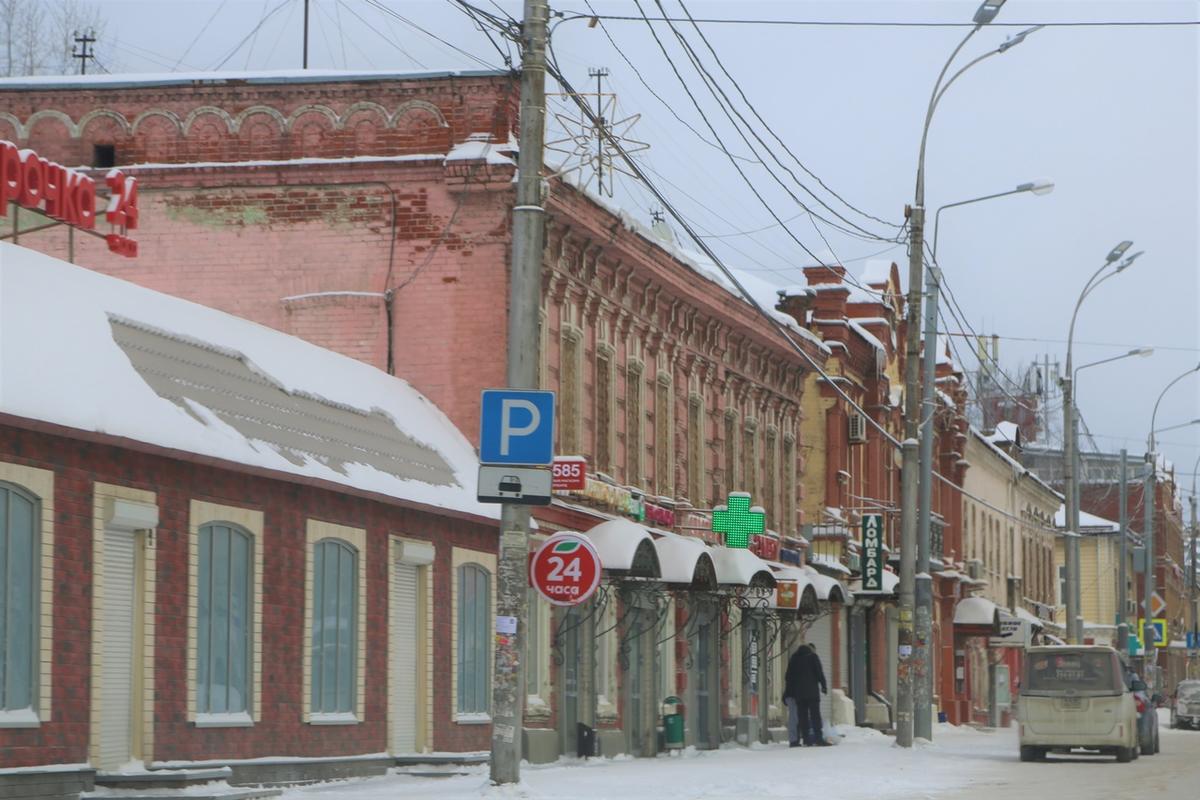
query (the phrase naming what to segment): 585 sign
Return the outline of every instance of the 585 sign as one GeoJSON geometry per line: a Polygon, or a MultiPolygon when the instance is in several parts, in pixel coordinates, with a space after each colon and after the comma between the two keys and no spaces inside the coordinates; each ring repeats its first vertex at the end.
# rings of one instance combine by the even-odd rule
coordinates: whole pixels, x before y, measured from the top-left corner
{"type": "Polygon", "coordinates": [[[549,537],[533,556],[529,567],[531,583],[546,600],[553,604],[567,606],[584,602],[594,593],[600,581],[601,567],[599,556],[589,541],[579,534],[564,532],[549,537]]]}

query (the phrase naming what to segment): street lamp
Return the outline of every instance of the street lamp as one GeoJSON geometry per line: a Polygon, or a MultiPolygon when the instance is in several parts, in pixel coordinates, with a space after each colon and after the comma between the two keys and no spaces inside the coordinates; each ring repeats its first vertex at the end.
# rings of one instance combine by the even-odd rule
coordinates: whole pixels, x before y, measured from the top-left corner
{"type": "MultiPolygon", "coordinates": [[[[936,211],[930,267],[925,271],[924,350],[922,362],[921,420],[919,438],[919,493],[917,534],[918,538],[916,571],[921,577],[914,577],[917,641],[913,656],[927,667],[920,679],[925,685],[918,691],[922,701],[932,696],[933,675],[929,667],[928,648],[932,633],[932,578],[930,574],[930,548],[931,534],[933,451],[937,351],[937,322],[941,272],[937,259],[937,248],[941,214],[944,210],[1017,194],[1028,193],[1040,196],[1053,192],[1055,184],[1046,178],[1020,184],[1013,189],[943,205],[936,211]]],[[[932,714],[928,705],[916,704],[914,716],[915,736],[929,738],[932,734],[932,714]]]]}
{"type": "Polygon", "coordinates": [[[1073,396],[1073,336],[1079,310],[1085,298],[1104,281],[1125,270],[1141,255],[1141,250],[1120,261],[1132,244],[1131,240],[1121,242],[1110,251],[1103,264],[1089,279],[1075,304],[1069,328],[1065,375],[1062,379],[1064,424],[1063,429],[1064,444],[1063,453],[1064,485],[1066,517],[1065,561],[1067,582],[1066,603],[1066,631],[1070,644],[1079,644],[1081,640],[1079,553],[1078,531],[1079,525],[1078,494],[1076,490],[1075,461],[1076,436],[1075,431],[1075,406],[1073,396]],[[1102,276],[1110,267],[1114,268],[1102,276]]]}
{"type": "Polygon", "coordinates": [[[1153,599],[1156,589],[1156,565],[1154,523],[1154,514],[1158,457],[1155,448],[1156,419],[1161,402],[1170,389],[1187,377],[1200,370],[1200,363],[1171,380],[1160,393],[1154,405],[1148,439],[1148,449],[1146,460],[1148,466],[1143,488],[1144,529],[1146,561],[1145,566],[1144,617],[1147,621],[1144,645],[1148,656],[1153,655],[1152,663],[1157,661],[1157,650],[1152,643],[1154,627],[1149,622],[1153,617],[1153,599]]]}
{"type": "Polygon", "coordinates": [[[1112,357],[1091,362],[1074,369],[1074,377],[1077,378],[1078,373],[1088,368],[1115,361],[1131,357],[1148,357],[1154,354],[1154,348],[1135,348],[1125,353],[1112,357]]]}
{"type": "Polygon", "coordinates": [[[1002,48],[994,49],[968,63],[943,83],[954,60],[973,35],[996,17],[1005,0],[985,0],[976,11],[974,24],[952,52],[939,73],[932,90],[924,119],[918,158],[914,201],[908,213],[910,233],[909,289],[906,311],[904,439],[902,443],[901,496],[901,565],[899,589],[899,645],[901,654],[898,676],[896,740],[899,746],[911,747],[915,731],[924,738],[932,737],[931,693],[932,682],[927,649],[932,622],[922,612],[916,622],[920,634],[914,637],[914,599],[918,541],[919,467],[918,444],[921,408],[920,359],[921,294],[924,241],[924,166],[930,124],[938,102],[945,92],[964,72],[985,59],[1004,52],[1024,39],[1034,28],[1009,39],[1002,48]],[[922,646],[913,654],[913,645],[922,646]]]}
{"type": "Polygon", "coordinates": [[[1178,429],[1195,425],[1200,425],[1200,417],[1189,421],[1161,428],[1155,429],[1154,433],[1159,433],[1178,429]]]}

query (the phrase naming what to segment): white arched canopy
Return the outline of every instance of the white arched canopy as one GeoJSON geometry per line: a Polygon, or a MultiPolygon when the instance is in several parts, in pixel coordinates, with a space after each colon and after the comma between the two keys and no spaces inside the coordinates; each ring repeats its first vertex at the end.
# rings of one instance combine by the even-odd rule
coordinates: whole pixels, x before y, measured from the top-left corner
{"type": "Polygon", "coordinates": [[[588,530],[585,535],[591,541],[599,556],[603,570],[623,574],[629,577],[661,578],[660,559],[653,538],[645,527],[629,520],[617,518],[601,523],[588,530]]]}
{"type": "Polygon", "coordinates": [[[717,584],[716,572],[710,548],[700,540],[671,533],[663,532],[652,541],[657,554],[660,567],[660,579],[665,583],[690,585],[696,588],[715,589],[717,584]]]}

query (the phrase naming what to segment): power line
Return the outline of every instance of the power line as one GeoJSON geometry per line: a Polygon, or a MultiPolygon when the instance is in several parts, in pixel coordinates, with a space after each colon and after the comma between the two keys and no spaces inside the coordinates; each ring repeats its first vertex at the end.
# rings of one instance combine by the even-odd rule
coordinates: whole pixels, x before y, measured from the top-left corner
{"type": "MultiPolygon", "coordinates": [[[[832,227],[852,236],[864,235],[869,238],[884,241],[895,240],[881,237],[850,221],[833,210],[801,182],[757,133],[742,113],[735,108],[731,99],[705,66],[685,36],[674,25],[667,24],[694,68],[700,75],[706,87],[731,125],[770,177],[802,208],[810,215],[821,219],[832,227]],[[789,176],[801,188],[837,217],[855,230],[849,230],[818,215],[802,201],[762,159],[754,145],[749,141],[743,128],[752,136],[758,144],[789,176]]],[[[683,82],[668,52],[648,22],[651,34],[678,78],[683,82]]],[[[724,144],[702,111],[701,116],[719,142],[724,144]]],[[[772,209],[772,214],[789,235],[796,238],[772,209]]],[[[817,232],[832,253],[829,243],[818,228],[817,232]]],[[[685,84],[685,89],[699,110],[699,105],[685,84]]],[[[639,0],[635,0],[635,4],[642,13],[639,0]]],[[[662,10],[661,0],[653,0],[662,10]]],[[[739,167],[738,172],[743,174],[743,179],[749,181],[739,167]]],[[[766,204],[760,196],[760,201],[766,204]]],[[[804,245],[796,239],[798,244],[804,245]]]]}
{"type": "MultiPolygon", "coordinates": [[[[766,121],[747,97],[741,86],[728,70],[682,0],[677,0],[681,8],[688,17],[718,66],[737,91],[742,100],[766,130],[802,170],[816,181],[824,189],[848,208],[864,217],[897,229],[904,227],[903,224],[893,223],[863,211],[847,201],[830,187],[808,168],[766,121]]],[[[828,209],[836,215],[832,208],[822,203],[828,209]]],[[[850,222],[839,216],[843,221],[850,222]]],[[[819,199],[813,194],[814,199],[819,199]]]]}
{"type": "MultiPolygon", "coordinates": [[[[340,0],[338,0],[339,5],[343,6],[346,10],[363,24],[367,28],[378,36],[385,42],[394,47],[403,55],[422,69],[428,69],[427,65],[416,58],[411,54],[394,39],[390,39],[379,30],[376,26],[372,25],[355,10],[349,5],[340,0]]],[[[390,20],[388,22],[389,30],[395,31],[391,26],[390,20]]]]}
{"type": "Polygon", "coordinates": [[[512,69],[513,63],[511,52],[508,48],[508,38],[505,39],[505,48],[501,48],[489,28],[497,25],[496,18],[460,0],[448,0],[452,7],[460,11],[470,18],[478,30],[482,32],[499,55],[506,66],[512,69]],[[493,24],[489,27],[481,20],[479,15],[483,15],[493,24]]]}
{"type": "MultiPolygon", "coordinates": [[[[593,112],[580,97],[558,66],[552,42],[548,42],[547,51],[549,56],[548,71],[563,87],[576,103],[582,113],[596,125],[635,175],[685,230],[750,305],[791,347],[850,407],[862,413],[867,424],[879,431],[885,441],[898,448],[901,442],[857,404],[802,346],[794,340],[785,326],[757,303],[737,278],[703,240],[699,239],[693,228],[654,184],[648,178],[615,137],[599,123],[593,112]]],[[[1003,516],[1028,524],[1027,520],[997,507],[985,500],[970,493],[963,487],[934,470],[933,477],[958,490],[960,494],[992,509],[1003,516]]],[[[1043,530],[1058,534],[1057,529],[1041,526],[1043,530]]]]}
{"type": "Polygon", "coordinates": [[[380,11],[398,20],[406,25],[490,70],[498,69],[494,65],[455,45],[390,8],[378,0],[363,0],[370,5],[380,11]]]}
{"type": "Polygon", "coordinates": [[[187,47],[179,57],[172,68],[172,71],[177,71],[179,66],[211,25],[215,19],[225,7],[227,0],[221,0],[217,7],[197,33],[187,47]]]}
{"type": "Polygon", "coordinates": [[[252,39],[265,24],[270,19],[277,13],[286,6],[290,6],[294,9],[293,0],[282,0],[270,10],[261,16],[259,21],[244,38],[237,43],[211,70],[219,70],[248,42],[252,39]]]}
{"type": "MultiPolygon", "coordinates": [[[[1173,345],[1157,345],[1073,340],[1075,345],[1129,348],[1149,347],[1156,350],[1191,352],[1200,352],[1200,347],[1188,347],[1173,345]]],[[[1008,341],[1014,341],[1053,344],[1067,344],[1067,340],[1035,337],[1023,337],[995,334],[987,334],[987,336],[1008,341]]],[[[940,331],[941,335],[956,337],[978,338],[978,334],[972,332],[954,331],[940,331]]]]}
{"type": "MultiPolygon", "coordinates": [[[[800,27],[856,27],[879,28],[955,28],[976,27],[974,22],[869,21],[863,20],[848,21],[727,18],[702,18],[694,20],[668,16],[644,18],[627,15],[576,13],[575,17],[562,14],[564,19],[595,19],[603,21],[656,22],[692,22],[710,24],[791,26],[800,27]]],[[[1200,26],[1200,20],[1159,20],[1155,21],[1113,20],[1109,21],[1002,22],[991,21],[987,27],[994,28],[1012,27],[1025,28],[1036,26],[1069,28],[1074,27],[1167,27],[1200,26]]]]}

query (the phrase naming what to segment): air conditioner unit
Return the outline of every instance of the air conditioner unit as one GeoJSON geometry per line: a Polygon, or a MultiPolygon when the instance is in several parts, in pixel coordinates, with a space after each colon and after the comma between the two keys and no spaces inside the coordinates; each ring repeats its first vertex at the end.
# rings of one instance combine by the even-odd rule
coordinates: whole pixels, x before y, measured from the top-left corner
{"type": "Polygon", "coordinates": [[[852,412],[849,418],[849,441],[852,443],[865,443],[867,440],[867,420],[864,414],[856,412],[852,412]]]}

